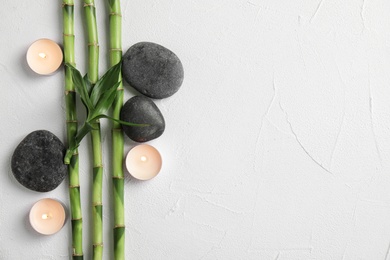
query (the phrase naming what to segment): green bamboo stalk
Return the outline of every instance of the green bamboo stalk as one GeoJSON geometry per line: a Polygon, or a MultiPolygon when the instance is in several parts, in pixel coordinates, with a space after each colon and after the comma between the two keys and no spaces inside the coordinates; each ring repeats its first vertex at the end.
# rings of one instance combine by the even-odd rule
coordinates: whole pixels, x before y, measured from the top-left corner
{"type": "Polygon", "coordinates": [[[97,130],[92,130],[91,133],[93,152],[93,175],[92,200],[93,206],[92,210],[93,234],[93,260],[101,260],[103,256],[103,223],[102,212],[103,208],[102,197],[103,168],[101,142],[100,123],[94,123],[93,126],[97,130]]]}
{"type": "MultiPolygon", "coordinates": [[[[114,209],[114,228],[113,232],[114,236],[114,260],[125,260],[125,226],[124,203],[124,176],[123,169],[124,147],[124,142],[122,129],[120,124],[114,121],[112,131],[112,169],[113,187],[114,209]]],[[[108,0],[109,6],[110,42],[110,65],[112,66],[121,61],[122,55],[122,25],[120,0],[108,0]]],[[[120,119],[120,111],[123,105],[123,88],[122,83],[118,86],[117,92],[118,91],[116,98],[113,105],[113,118],[120,119]]]]}
{"type": "MultiPolygon", "coordinates": [[[[71,162],[68,166],[69,180],[69,189],[71,213],[72,235],[72,260],[83,260],[82,237],[82,215],[80,197],[79,170],[79,162],[78,151],[76,150],[72,157],[71,162]]],[[[63,34],[64,56],[64,61],[75,66],[74,39],[75,38],[74,31],[74,0],[64,0],[62,5],[63,11],[63,34]]],[[[75,137],[77,133],[77,118],[75,96],[75,90],[72,79],[71,72],[67,66],[65,69],[65,92],[66,114],[67,138],[69,146],[73,145],[75,141],[75,137]]]]}
{"type": "MultiPolygon", "coordinates": [[[[102,198],[103,163],[102,156],[100,124],[98,120],[92,124],[93,130],[91,131],[91,135],[93,155],[93,176],[92,199],[93,206],[92,215],[92,221],[93,259],[96,260],[101,260],[103,256],[103,224],[102,211],[103,207],[102,198]]],[[[88,39],[88,80],[94,85],[98,80],[99,52],[98,36],[96,18],[96,10],[94,0],[84,0],[85,22],[86,20],[88,39]]]]}
{"type": "Polygon", "coordinates": [[[96,17],[96,9],[95,5],[94,0],[84,0],[85,22],[86,20],[88,39],[88,77],[92,84],[95,84],[98,79],[99,53],[98,34],[97,28],[96,17]]]}

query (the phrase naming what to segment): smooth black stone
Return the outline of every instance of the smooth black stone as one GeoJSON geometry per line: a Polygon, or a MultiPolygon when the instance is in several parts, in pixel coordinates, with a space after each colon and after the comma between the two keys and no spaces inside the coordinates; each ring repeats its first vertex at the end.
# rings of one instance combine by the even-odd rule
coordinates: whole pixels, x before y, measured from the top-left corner
{"type": "Polygon", "coordinates": [[[48,131],[44,130],[39,130],[31,133],[24,138],[14,151],[11,162],[11,169],[17,181],[28,189],[40,192],[47,192],[52,190],[59,186],[64,179],[67,173],[67,166],[62,162],[65,154],[65,146],[55,135],[48,131]]]}
{"type": "Polygon", "coordinates": [[[141,124],[149,124],[149,126],[130,126],[122,125],[123,130],[128,137],[134,141],[139,142],[144,142],[152,140],[157,138],[162,135],[165,129],[165,121],[162,114],[158,108],[153,101],[149,98],[142,96],[135,96],[128,100],[124,105],[121,110],[120,117],[121,120],[127,122],[141,124]]]}
{"type": "Polygon", "coordinates": [[[122,67],[123,77],[131,86],[141,93],[151,98],[158,99],[169,97],[178,91],[182,84],[184,75],[184,72],[182,64],[178,57],[170,50],[160,45],[149,42],[140,42],[130,47],[123,57],[122,67]]]}

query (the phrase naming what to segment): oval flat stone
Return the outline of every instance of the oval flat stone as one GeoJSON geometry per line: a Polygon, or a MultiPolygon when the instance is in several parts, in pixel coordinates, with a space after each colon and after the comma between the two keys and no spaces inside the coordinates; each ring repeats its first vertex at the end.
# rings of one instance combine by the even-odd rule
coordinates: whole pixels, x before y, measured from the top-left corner
{"type": "Polygon", "coordinates": [[[39,130],[33,132],[26,136],[16,148],[11,159],[11,169],[17,181],[28,189],[40,192],[45,192],[53,190],[63,181],[67,173],[67,166],[62,162],[65,154],[65,146],[55,135],[48,131],[44,130],[39,130]]]}
{"type": "Polygon", "coordinates": [[[121,110],[120,117],[121,120],[127,122],[141,124],[148,124],[151,126],[130,126],[122,125],[123,131],[128,137],[134,141],[139,142],[144,142],[152,140],[161,136],[165,129],[165,121],[162,114],[158,108],[153,101],[149,98],[142,96],[135,96],[128,100],[124,105],[121,110]]]}
{"type": "Polygon", "coordinates": [[[130,85],[141,93],[151,98],[160,99],[168,97],[177,92],[182,84],[184,75],[183,65],[175,53],[160,45],[149,42],[140,42],[130,47],[123,57],[122,66],[123,77],[130,85]]]}

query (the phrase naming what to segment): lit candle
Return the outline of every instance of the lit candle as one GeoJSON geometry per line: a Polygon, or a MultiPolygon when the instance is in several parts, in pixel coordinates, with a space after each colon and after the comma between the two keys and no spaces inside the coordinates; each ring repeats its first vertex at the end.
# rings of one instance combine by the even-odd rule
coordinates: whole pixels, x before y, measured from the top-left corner
{"type": "Polygon", "coordinates": [[[29,219],[32,227],[38,232],[45,235],[50,235],[54,234],[60,230],[63,226],[65,221],[65,212],[64,208],[61,203],[57,201],[52,199],[47,198],[38,201],[34,205],[30,210],[29,219]]]}
{"type": "Polygon", "coordinates": [[[27,62],[31,69],[35,72],[42,75],[48,75],[56,71],[60,66],[63,60],[63,54],[61,49],[59,45],[53,41],[48,39],[41,39],[34,42],[29,48],[27,52],[27,62]]]}
{"type": "Polygon", "coordinates": [[[148,180],[154,178],[159,172],[161,168],[162,164],[162,159],[160,154],[157,149],[152,146],[145,144],[136,146],[130,150],[126,157],[126,167],[129,173],[135,178],[141,180],[148,180]]]}

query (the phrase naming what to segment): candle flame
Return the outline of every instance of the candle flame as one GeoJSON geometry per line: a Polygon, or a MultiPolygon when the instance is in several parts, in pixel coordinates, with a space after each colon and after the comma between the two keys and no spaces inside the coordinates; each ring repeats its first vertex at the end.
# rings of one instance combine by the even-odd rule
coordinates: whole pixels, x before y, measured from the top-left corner
{"type": "Polygon", "coordinates": [[[140,158],[142,162],[146,162],[147,161],[147,157],[145,156],[141,156],[141,158],[140,158]]]}
{"type": "Polygon", "coordinates": [[[38,54],[42,59],[43,57],[43,59],[47,57],[48,56],[44,53],[40,53],[38,54]]]}
{"type": "Polygon", "coordinates": [[[42,214],[42,219],[48,219],[52,216],[50,214],[42,214]]]}

